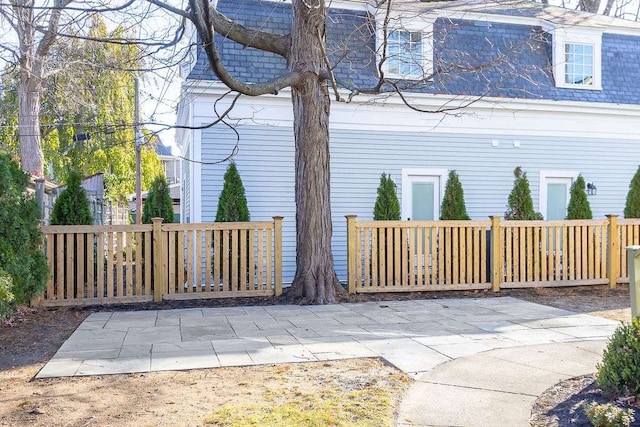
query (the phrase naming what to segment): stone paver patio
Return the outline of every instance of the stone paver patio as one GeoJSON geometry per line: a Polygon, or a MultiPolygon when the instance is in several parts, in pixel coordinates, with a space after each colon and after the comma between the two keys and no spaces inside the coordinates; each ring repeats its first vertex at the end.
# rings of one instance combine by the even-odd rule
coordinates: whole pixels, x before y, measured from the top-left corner
{"type": "Polygon", "coordinates": [[[446,361],[493,349],[574,341],[601,340],[610,336],[619,324],[610,320],[536,304],[509,297],[472,299],[442,299],[374,302],[320,306],[259,306],[92,313],[80,326],[39,373],[37,378],[143,372],[313,361],[363,357],[381,357],[408,374],[425,372],[446,361]]]}

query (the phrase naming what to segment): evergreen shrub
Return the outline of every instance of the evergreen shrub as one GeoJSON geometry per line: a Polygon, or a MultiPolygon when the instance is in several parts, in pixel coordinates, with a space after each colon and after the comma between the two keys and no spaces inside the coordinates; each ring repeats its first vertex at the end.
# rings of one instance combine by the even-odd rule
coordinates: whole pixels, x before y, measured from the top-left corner
{"type": "Polygon", "coordinates": [[[577,179],[572,183],[570,191],[570,199],[567,212],[567,220],[580,219],[592,219],[593,216],[587,196],[586,189],[586,185],[583,177],[580,174],[577,179]]]}
{"type": "Polygon", "coordinates": [[[29,178],[28,174],[24,173],[16,162],[12,161],[10,156],[6,154],[0,154],[0,265],[4,273],[0,275],[1,300],[6,309],[15,305],[28,303],[33,297],[44,290],[47,276],[47,265],[45,255],[41,248],[42,238],[39,228],[37,203],[32,196],[27,193],[29,178]]]}
{"type": "Polygon", "coordinates": [[[505,219],[510,220],[542,220],[543,218],[542,214],[534,210],[529,183],[526,172],[523,172],[520,167],[516,167],[514,170],[515,179],[513,188],[508,198],[508,208],[505,214],[505,219]]]}
{"type": "MultiPolygon", "coordinates": [[[[223,188],[219,197],[215,222],[246,222],[250,221],[250,215],[245,194],[245,190],[238,170],[234,162],[231,162],[227,168],[224,177],[223,188]]],[[[238,247],[236,263],[237,271],[237,277],[240,278],[242,274],[246,274],[247,280],[250,284],[253,276],[249,271],[245,272],[241,271],[241,252],[238,247]]],[[[233,240],[230,233],[228,244],[228,262],[229,280],[233,277],[232,271],[234,262],[232,254],[232,245],[233,240]]],[[[214,247],[214,257],[218,254],[222,254],[224,250],[224,244],[220,238],[218,249],[214,247]]],[[[221,276],[224,270],[223,256],[218,255],[218,260],[221,276]]],[[[249,270],[251,270],[249,263],[250,254],[247,249],[246,256],[246,264],[249,270]]],[[[247,236],[246,244],[249,248],[249,236],[247,236]]]]}
{"type": "Polygon", "coordinates": [[[93,224],[93,220],[88,199],[85,190],[81,187],[82,177],[78,171],[71,171],[68,176],[67,188],[56,199],[50,219],[50,225],[89,225],[93,224]]]}
{"type": "Polygon", "coordinates": [[[597,365],[597,385],[608,398],[615,399],[619,397],[634,396],[640,398],[640,318],[632,318],[632,323],[624,323],[618,327],[610,339],[604,352],[602,362],[597,365]]]}
{"type": "Polygon", "coordinates": [[[446,184],[443,200],[441,206],[441,220],[469,220],[464,199],[464,194],[462,186],[458,176],[454,169],[449,174],[446,184]]]}
{"type": "Polygon", "coordinates": [[[391,176],[384,173],[382,173],[379,186],[377,190],[377,198],[374,206],[373,219],[376,220],[400,220],[401,213],[397,193],[397,187],[391,176]]]}
{"type": "Polygon", "coordinates": [[[174,216],[173,204],[169,189],[169,185],[165,177],[159,174],[154,180],[144,203],[143,209],[142,222],[147,224],[152,223],[152,218],[163,218],[163,223],[172,223],[174,216]]]}
{"type": "Polygon", "coordinates": [[[624,218],[640,218],[640,166],[639,166],[629,185],[629,191],[627,195],[626,202],[624,210],[624,218]]]}
{"type": "Polygon", "coordinates": [[[243,184],[235,163],[231,161],[225,173],[223,187],[219,197],[215,222],[244,222],[251,221],[243,184]]]}

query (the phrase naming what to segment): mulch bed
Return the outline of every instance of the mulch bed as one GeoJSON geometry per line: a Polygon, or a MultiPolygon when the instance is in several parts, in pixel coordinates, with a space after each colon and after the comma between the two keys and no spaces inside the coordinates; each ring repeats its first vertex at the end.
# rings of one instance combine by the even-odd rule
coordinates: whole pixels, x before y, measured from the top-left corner
{"type": "MultiPolygon", "coordinates": [[[[595,376],[591,374],[563,381],[546,390],[537,400],[532,409],[531,425],[535,427],[552,426],[564,427],[581,426],[592,426],[583,408],[583,404],[595,402],[601,404],[609,402],[595,384],[595,376]]],[[[634,421],[630,426],[640,426],[640,407],[630,407],[635,411],[634,421]]]]}

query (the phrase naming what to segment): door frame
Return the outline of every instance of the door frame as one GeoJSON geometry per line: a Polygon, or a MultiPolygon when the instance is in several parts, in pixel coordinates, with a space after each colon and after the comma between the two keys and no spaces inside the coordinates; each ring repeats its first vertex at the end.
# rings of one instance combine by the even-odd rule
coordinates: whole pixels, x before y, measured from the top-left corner
{"type": "Polygon", "coordinates": [[[567,189],[567,207],[570,199],[570,187],[580,174],[580,171],[562,170],[540,170],[540,179],[539,183],[540,187],[539,196],[539,212],[543,214],[544,218],[547,219],[547,184],[555,179],[570,179],[571,183],[567,189]]]}
{"type": "Polygon", "coordinates": [[[445,179],[448,174],[448,169],[428,168],[402,168],[402,214],[401,219],[405,220],[411,217],[412,209],[412,188],[411,184],[414,182],[426,181],[430,182],[437,178],[440,184],[438,189],[437,200],[434,201],[434,220],[439,220],[440,206],[444,192],[445,186],[445,179]]]}

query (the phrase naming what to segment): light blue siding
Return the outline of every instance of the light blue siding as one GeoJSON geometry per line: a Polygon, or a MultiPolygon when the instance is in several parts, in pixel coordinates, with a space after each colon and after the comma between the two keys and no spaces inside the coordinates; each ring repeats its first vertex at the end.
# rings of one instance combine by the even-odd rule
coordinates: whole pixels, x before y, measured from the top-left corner
{"type": "MultiPolygon", "coordinates": [[[[346,214],[356,214],[361,219],[371,219],[381,172],[389,173],[397,184],[399,199],[402,193],[402,168],[437,168],[457,171],[463,186],[468,212],[472,219],[486,219],[491,215],[503,215],[514,180],[513,169],[520,165],[528,175],[535,208],[539,211],[539,171],[544,170],[567,170],[581,172],[587,182],[594,182],[598,188],[598,195],[589,197],[594,218],[601,218],[606,214],[622,214],[628,186],[640,160],[630,154],[639,141],[621,141],[600,139],[532,137],[509,135],[476,135],[406,132],[401,133],[345,130],[331,130],[331,179],[333,232],[333,247],[336,269],[341,280],[346,280],[346,214]],[[491,140],[498,140],[499,146],[492,147],[491,140]],[[520,141],[520,148],[514,147],[514,140],[520,141]]],[[[283,215],[284,281],[291,282],[295,268],[294,142],[291,129],[267,126],[238,126],[240,139],[235,160],[244,183],[252,220],[269,220],[276,215],[283,215]]],[[[222,179],[227,163],[202,166],[202,219],[208,222],[214,220],[218,196],[222,187],[222,179]]],[[[236,145],[235,133],[229,129],[217,128],[204,131],[202,135],[202,161],[207,162],[224,160],[236,145]]]]}
{"type": "Polygon", "coordinates": [[[215,221],[218,199],[223,186],[223,177],[228,165],[227,158],[232,154],[244,186],[251,219],[257,221],[271,221],[273,216],[283,216],[283,265],[284,273],[283,280],[287,283],[292,282],[295,271],[295,212],[294,189],[294,146],[292,129],[264,126],[240,126],[236,128],[240,135],[239,141],[232,129],[220,127],[204,130],[202,134],[202,216],[203,223],[215,221]]]}

